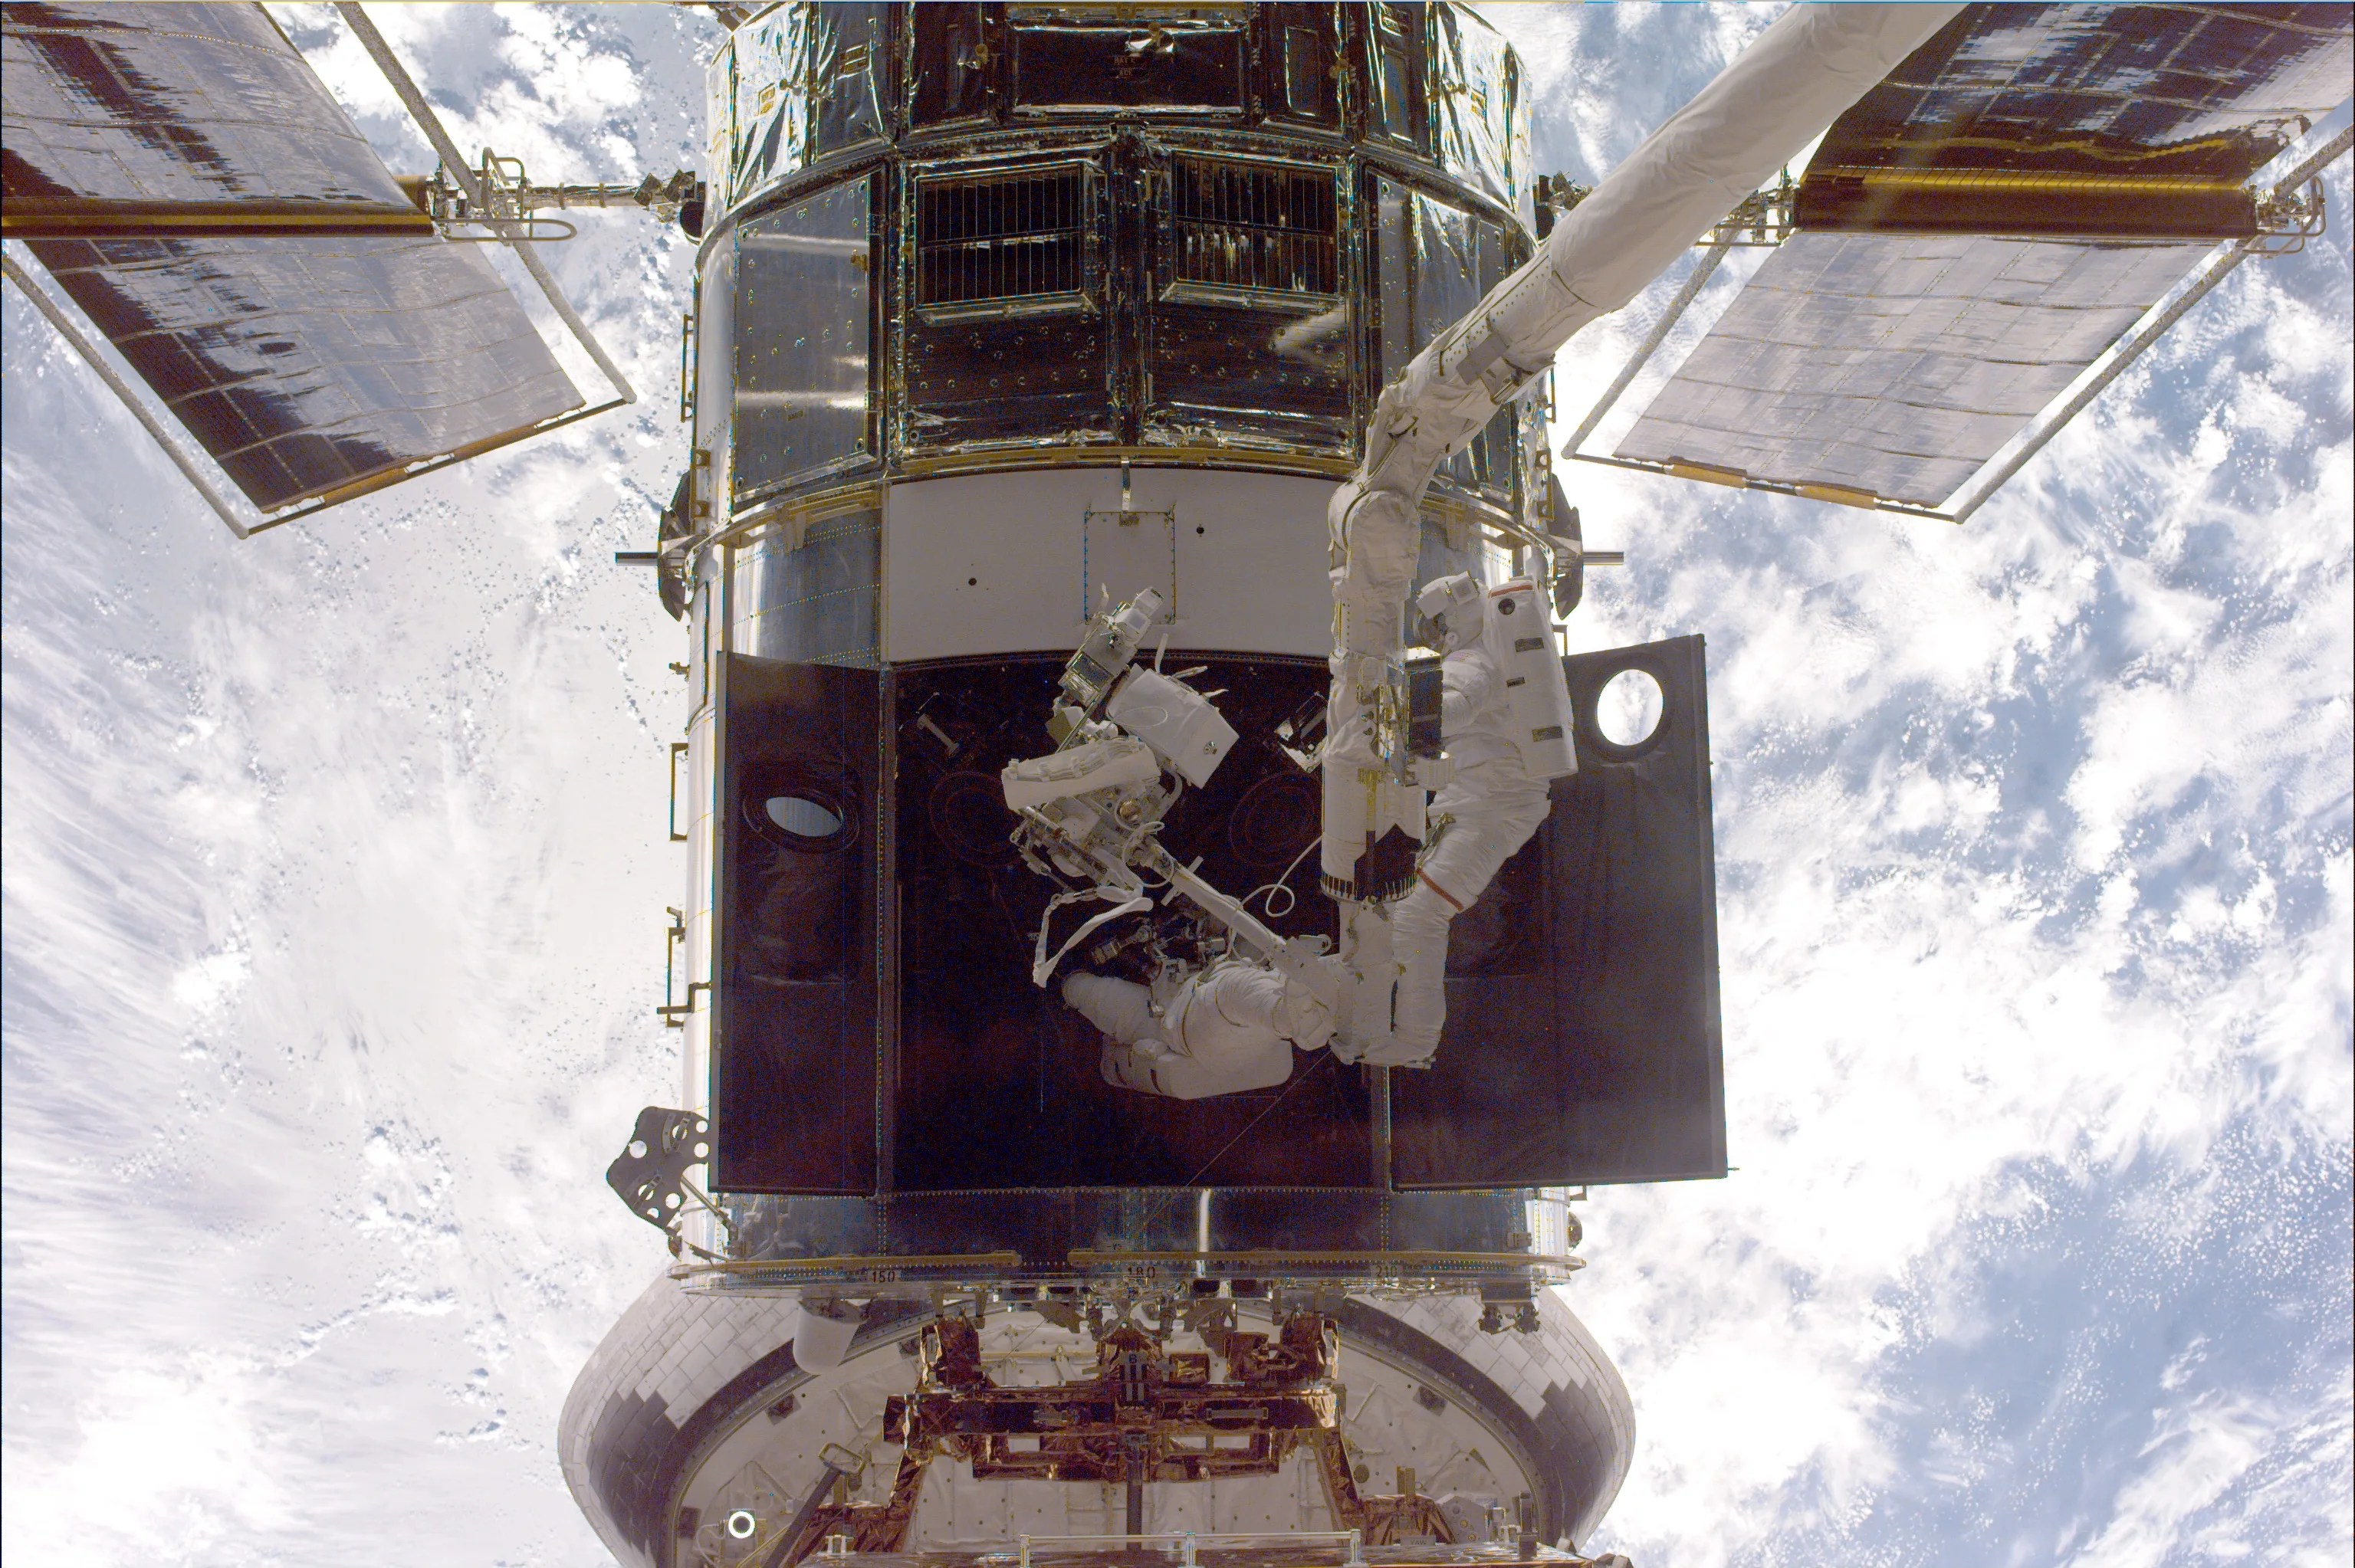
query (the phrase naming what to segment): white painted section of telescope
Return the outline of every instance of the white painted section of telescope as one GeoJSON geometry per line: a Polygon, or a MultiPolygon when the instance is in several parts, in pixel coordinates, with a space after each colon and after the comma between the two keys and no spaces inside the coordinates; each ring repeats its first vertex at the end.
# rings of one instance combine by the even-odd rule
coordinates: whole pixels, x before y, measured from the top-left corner
{"type": "Polygon", "coordinates": [[[1105,521],[1085,527],[1088,513],[1117,513],[1123,505],[1118,468],[1048,470],[968,475],[892,484],[888,493],[883,531],[884,657],[892,663],[980,654],[1071,650],[1103,588],[1117,604],[1148,585],[1161,589],[1175,605],[1169,644],[1186,650],[1324,657],[1332,644],[1325,511],[1331,482],[1314,478],[1219,470],[1137,467],[1130,475],[1130,507],[1147,515],[1129,529],[1105,521]],[[1176,513],[1168,530],[1155,513],[1176,513]]]}

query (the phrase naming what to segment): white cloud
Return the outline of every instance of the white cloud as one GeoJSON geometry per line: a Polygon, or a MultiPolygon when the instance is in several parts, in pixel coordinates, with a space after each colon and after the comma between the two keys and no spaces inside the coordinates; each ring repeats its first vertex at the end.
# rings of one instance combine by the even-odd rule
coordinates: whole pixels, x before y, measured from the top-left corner
{"type": "Polygon", "coordinates": [[[217,1563],[241,1556],[256,1533],[284,1528],[295,1512],[282,1480],[287,1455],[258,1425],[256,1372],[215,1355],[198,1355],[177,1366],[144,1364],[100,1375],[88,1392],[77,1417],[78,1435],[66,1454],[50,1457],[12,1453],[5,1522],[6,1555],[23,1562],[94,1561],[93,1548],[115,1561],[137,1560],[163,1564],[217,1563]]]}

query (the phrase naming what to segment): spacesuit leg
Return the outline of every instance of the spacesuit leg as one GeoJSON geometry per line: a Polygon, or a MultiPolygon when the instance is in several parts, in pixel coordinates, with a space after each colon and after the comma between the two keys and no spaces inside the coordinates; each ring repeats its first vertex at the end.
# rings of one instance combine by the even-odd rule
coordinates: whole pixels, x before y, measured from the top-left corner
{"type": "Polygon", "coordinates": [[[1106,977],[1075,973],[1063,982],[1064,998],[1110,1036],[1103,1060],[1103,1076],[1117,1086],[1187,1099],[1273,1086],[1287,1080],[1292,1069],[1292,1045],[1284,1030],[1297,1026],[1284,977],[1260,965],[1229,964],[1188,980],[1172,996],[1162,1018],[1151,1016],[1147,988],[1106,977]]]}
{"type": "Polygon", "coordinates": [[[1544,783],[1529,778],[1516,758],[1508,757],[1468,767],[1433,800],[1433,818],[1451,817],[1424,854],[1413,887],[1393,906],[1390,916],[1394,960],[1399,968],[1391,1042],[1378,1058],[1395,1065],[1425,1061],[1435,1052],[1445,1014],[1444,981],[1449,922],[1481,895],[1500,867],[1525,844],[1546,816],[1550,802],[1544,783]]]}
{"type": "Polygon", "coordinates": [[[1160,1020],[1152,1012],[1150,990],[1146,986],[1110,977],[1077,971],[1067,976],[1060,989],[1064,1001],[1113,1040],[1132,1044],[1149,1036],[1158,1038],[1162,1033],[1160,1020]]]}

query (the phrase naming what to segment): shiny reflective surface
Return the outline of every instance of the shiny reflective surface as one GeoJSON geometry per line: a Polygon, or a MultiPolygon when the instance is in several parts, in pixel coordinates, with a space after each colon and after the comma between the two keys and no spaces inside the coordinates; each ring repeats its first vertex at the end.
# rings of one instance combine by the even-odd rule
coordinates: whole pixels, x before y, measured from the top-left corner
{"type": "MultiPolygon", "coordinates": [[[[710,68],[712,143],[729,194],[705,257],[698,435],[730,508],[756,516],[801,490],[864,477],[1093,461],[1106,448],[1214,465],[1333,472],[1350,461],[1380,383],[1529,250],[1528,111],[1518,61],[1476,15],[1446,5],[778,5],[738,28],[710,68]],[[741,352],[758,341],[779,381],[725,399],[710,322],[759,292],[740,260],[716,260],[736,227],[808,220],[823,187],[857,183],[872,190],[871,345],[818,354],[849,326],[849,279],[830,274],[769,293],[760,322],[731,322],[741,352]],[[868,443],[818,435],[809,420],[852,422],[872,417],[868,443]],[[876,355],[866,411],[850,408],[864,354],[876,355]],[[714,428],[713,409],[734,406],[747,421],[732,440],[714,428]],[[779,399],[777,415],[754,432],[752,408],[779,399]]],[[[1498,512],[1539,492],[1522,470],[1543,450],[1526,410],[1510,410],[1443,470],[1434,508],[1498,512]]]]}
{"type": "Polygon", "coordinates": [[[1376,3],[1364,8],[1362,25],[1367,133],[1418,152],[1425,150],[1429,135],[1425,97],[1425,6],[1406,4],[1376,3]]]}
{"type": "Polygon", "coordinates": [[[1342,294],[1337,170],[1329,164],[1173,154],[1154,171],[1167,199],[1151,301],[1145,440],[1155,444],[1191,445],[1227,441],[1346,453],[1356,437],[1348,354],[1353,313],[1342,294]]]}
{"type": "Polygon", "coordinates": [[[1167,113],[1241,114],[1243,105],[1243,30],[1248,6],[1164,7],[1153,17],[1126,18],[1119,6],[1009,6],[1015,113],[1038,116],[1141,109],[1167,113]]]}
{"type": "MultiPolygon", "coordinates": [[[[900,482],[994,465],[1098,467],[1114,489],[1066,511],[1045,476],[1015,526],[1070,530],[1054,579],[1091,593],[1121,530],[1129,481],[1109,459],[1134,458],[1141,498],[1169,470],[1338,471],[1383,382],[1529,252],[1518,66],[1470,14],[1408,6],[900,7],[853,23],[782,6],[739,28],[714,72],[714,129],[736,183],[731,209],[717,216],[702,260],[698,441],[709,451],[727,641],[709,773],[718,786],[707,874],[716,891],[708,1061],[716,1189],[740,1206],[729,1251],[751,1265],[829,1271],[815,1256],[891,1256],[843,1271],[1209,1266],[1200,1254],[1282,1251],[1317,1278],[1369,1278],[1414,1255],[1412,1267],[1452,1277],[1525,1278],[1550,1234],[1518,1192],[1446,1197],[1392,1192],[1388,1082],[1321,1054],[1301,1057],[1289,1084],[1259,1095],[1146,1105],[1103,1082],[1092,1033],[1028,978],[1034,931],[1051,887],[1018,863],[996,770],[1041,744],[1039,724],[1069,628],[1059,612],[986,645],[968,608],[1037,553],[979,546],[991,517],[939,518],[937,534],[914,534],[925,485],[900,482]],[[921,663],[886,664],[878,613],[922,603],[954,636],[921,663]],[[817,800],[844,821],[844,838],[774,844],[769,801],[817,800]],[[830,152],[815,131],[827,92],[858,110],[830,152]]],[[[1264,736],[1322,688],[1322,657],[1286,659],[1231,635],[1172,655],[1209,661],[1221,708],[1252,739],[1170,828],[1204,874],[1240,891],[1283,875],[1314,829],[1314,789],[1264,736]]],[[[1300,580],[1321,588],[1321,492],[1295,515],[1156,510],[1167,591],[1199,628],[1220,618],[1173,577],[1215,546],[1230,574],[1296,527],[1315,538],[1300,580]]],[[[1429,534],[1436,557],[1459,560],[1477,518],[1516,506],[1528,484],[1520,449],[1542,417],[1512,408],[1444,476],[1429,534]]],[[[1450,1169],[1446,1151],[1424,1151],[1417,1178],[1433,1186],[1524,1184],[1544,1160],[1450,1169]]],[[[1534,949],[1511,930],[1468,934],[1465,973],[1517,972],[1534,949]]],[[[1267,917],[1305,931],[1330,917],[1320,900],[1267,917]]],[[[1327,600],[1317,598],[1308,641],[1321,649],[1327,600]]]]}
{"type": "Polygon", "coordinates": [[[735,202],[837,152],[880,140],[886,132],[883,91],[889,5],[791,4],[776,7],[739,31],[713,64],[715,94],[724,88],[730,112],[726,125],[713,125],[714,142],[726,147],[724,162],[713,165],[712,179],[735,202]]]}
{"type": "Polygon", "coordinates": [[[903,295],[914,303],[899,323],[897,444],[904,451],[961,451],[1017,444],[1068,446],[1111,440],[1118,435],[1112,324],[1106,309],[1104,154],[1102,143],[1056,148],[1054,156],[911,164],[901,184],[900,263],[903,295]]]}
{"type": "Polygon", "coordinates": [[[2355,66],[2355,21],[2346,5],[1972,5],[1837,122],[1810,165],[1797,205],[1801,227],[2217,237],[2250,228],[2247,202],[2232,200],[2241,184],[2348,96],[2355,66]]]}
{"type": "Polygon", "coordinates": [[[355,237],[256,239],[36,241],[33,253],[249,498],[266,511],[408,463],[463,450],[579,407],[582,399],[479,252],[436,238],[355,237]]]}
{"type": "Polygon", "coordinates": [[[879,626],[881,517],[880,506],[870,506],[810,522],[798,533],[778,525],[759,530],[731,552],[734,580],[732,648],[763,659],[875,667],[881,653],[879,626]]]}
{"type": "MultiPolygon", "coordinates": [[[[1386,174],[1372,176],[1374,274],[1380,379],[1385,385],[1403,373],[1416,353],[1477,303],[1528,252],[1503,226],[1465,208],[1423,194],[1386,174]]],[[[1442,463],[1438,475],[1505,504],[1514,495],[1515,412],[1506,408],[1467,448],[1442,463]]]]}
{"type": "Polygon", "coordinates": [[[247,201],[365,203],[413,216],[416,210],[318,79],[258,5],[37,3],[13,2],[0,8],[0,135],[5,141],[5,193],[11,207],[27,198],[78,197],[155,202],[247,201]]]}
{"type": "Polygon", "coordinates": [[[1438,162],[1455,176],[1528,221],[1534,171],[1528,167],[1529,109],[1522,89],[1519,64],[1500,36],[1468,10],[1435,5],[1428,10],[1431,54],[1429,95],[1433,106],[1438,162]]]}
{"type": "Polygon", "coordinates": [[[1789,482],[1830,485],[1924,505],[1941,504],[2206,252],[2205,244],[2098,244],[1956,236],[1800,233],[1772,255],[1617,447],[1620,457],[1693,464],[1789,482]]]}
{"type": "MultiPolygon", "coordinates": [[[[250,501],[267,512],[405,466],[480,446],[581,406],[581,399],[482,255],[431,236],[37,239],[33,253],[250,501]]],[[[299,216],[306,207],[377,211],[405,221],[420,215],[313,72],[259,7],[226,5],[10,5],[0,10],[5,75],[5,192],[12,214],[32,204],[86,198],[208,215],[243,208],[299,216]]]]}
{"type": "MultiPolygon", "coordinates": [[[[1113,1275],[1307,1281],[1378,1277],[1383,1254],[1413,1254],[1427,1275],[1466,1279],[1526,1277],[1533,1268],[1558,1277],[1575,1264],[1562,1261],[1578,1240],[1577,1223],[1562,1192],[1408,1192],[1310,1187],[1244,1189],[1195,1186],[890,1193],[871,1198],[731,1194],[724,1201],[737,1236],[729,1266],[695,1272],[689,1283],[715,1290],[878,1277],[1063,1280],[1113,1275]]],[[[701,1218],[689,1222],[689,1239],[716,1246],[715,1225],[701,1218]]]]}
{"type": "Polygon", "coordinates": [[[782,482],[837,471],[870,452],[870,181],[857,179],[813,194],[735,228],[736,291],[733,309],[736,493],[741,503],[782,482]]]}

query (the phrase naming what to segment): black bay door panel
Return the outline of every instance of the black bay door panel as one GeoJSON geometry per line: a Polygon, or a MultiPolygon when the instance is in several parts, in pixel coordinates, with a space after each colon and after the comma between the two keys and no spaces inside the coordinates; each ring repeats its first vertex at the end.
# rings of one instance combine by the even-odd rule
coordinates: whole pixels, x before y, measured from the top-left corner
{"type": "MultiPolygon", "coordinates": [[[[1029,976],[1035,934],[1056,886],[1024,864],[1013,846],[998,775],[1007,763],[1050,748],[1044,726],[1065,656],[1018,655],[903,666],[892,672],[894,832],[891,863],[898,972],[886,1078],[893,1189],[900,1193],[1001,1188],[1368,1187],[1374,1174],[1369,1097],[1361,1075],[1322,1052],[1296,1054],[1291,1081],[1277,1088],[1186,1101],[1127,1093],[1103,1080],[1097,1030],[1029,976]]],[[[1241,737],[1206,786],[1187,790],[1165,821],[1162,842],[1216,885],[1243,894],[1295,871],[1292,886],[1315,885],[1296,866],[1318,831],[1316,785],[1278,748],[1275,726],[1327,688],[1324,662],[1170,652],[1170,669],[1204,666],[1200,680],[1241,737]]],[[[1065,961],[1061,973],[1090,970],[1140,981],[1151,973],[1132,945],[1145,928],[1135,916],[1107,927],[1065,961]]],[[[1280,935],[1335,937],[1333,905],[1309,891],[1266,917],[1280,935]]],[[[1060,914],[1051,938],[1057,944],[1092,911],[1086,906],[1060,914]]]]}
{"type": "Polygon", "coordinates": [[[720,683],[717,989],[712,1045],[713,1181],[719,1191],[865,1194],[876,1188],[877,932],[879,676],[875,671],[798,663],[730,654],[720,683]]]}
{"type": "Polygon", "coordinates": [[[1723,1176],[1726,1167],[1711,817],[1703,641],[1696,636],[1566,659],[1581,771],[1554,784],[1549,819],[1451,933],[1447,1023],[1435,1068],[1393,1072],[1393,1180],[1399,1188],[1487,1188],[1637,1181],[1723,1176]],[[1606,686],[1630,670],[1652,678],[1660,693],[1656,727],[1631,746],[1614,745],[1596,724],[1606,686]]]}

